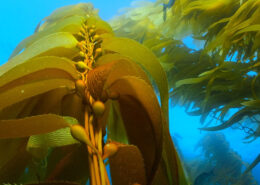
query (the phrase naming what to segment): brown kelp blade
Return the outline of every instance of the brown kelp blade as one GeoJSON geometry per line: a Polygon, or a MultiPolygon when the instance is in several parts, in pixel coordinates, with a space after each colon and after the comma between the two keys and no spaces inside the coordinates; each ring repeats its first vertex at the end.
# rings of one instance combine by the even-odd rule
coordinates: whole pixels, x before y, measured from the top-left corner
{"type": "Polygon", "coordinates": [[[26,150],[26,139],[24,140],[22,140],[21,144],[20,144],[15,153],[0,169],[0,183],[12,183],[17,182],[18,179],[24,171],[25,168],[27,164],[31,158],[31,156],[26,150]]]}
{"type": "Polygon", "coordinates": [[[46,115],[42,115],[27,117],[22,119],[6,120],[0,120],[0,138],[10,138],[27,137],[32,135],[43,134],[49,132],[54,131],[58,129],[68,127],[69,125],[67,121],[62,117],[57,115],[51,114],[44,114],[46,115]]]}
{"type": "Polygon", "coordinates": [[[79,146],[75,145],[75,146],[72,145],[70,150],[67,152],[62,152],[62,156],[59,157],[61,158],[55,159],[57,156],[55,151],[59,151],[59,148],[56,149],[53,154],[50,155],[49,162],[54,162],[55,165],[51,164],[46,168],[48,168],[47,173],[47,181],[59,180],[63,180],[77,182],[81,182],[87,179],[88,179],[89,175],[88,162],[88,154],[85,146],[79,146]]]}
{"type": "Polygon", "coordinates": [[[116,143],[118,146],[118,150],[115,155],[109,158],[110,169],[111,173],[112,181],[113,185],[123,185],[130,184],[128,185],[139,184],[146,185],[147,183],[145,171],[143,158],[141,153],[137,146],[131,145],[125,145],[117,143],[116,143]]]}
{"type": "Polygon", "coordinates": [[[133,144],[137,146],[143,155],[148,182],[149,183],[152,179],[156,170],[161,157],[162,141],[162,119],[161,110],[159,105],[155,94],[151,86],[146,83],[145,81],[133,76],[127,76],[129,77],[124,77],[117,80],[112,84],[108,88],[109,91],[119,93],[119,99],[118,99],[120,110],[124,124],[128,137],[130,144],[133,144]]]}
{"type": "Polygon", "coordinates": [[[135,76],[140,78],[144,80],[149,84],[150,84],[149,80],[147,76],[140,66],[139,66],[129,59],[125,59],[119,58],[121,56],[108,55],[110,56],[105,57],[101,57],[97,63],[98,67],[95,68],[89,72],[88,77],[87,86],[92,88],[88,88],[91,94],[95,99],[99,99],[102,95],[103,89],[105,88],[119,78],[125,76],[135,76]]]}
{"type": "Polygon", "coordinates": [[[152,77],[155,81],[159,89],[162,106],[163,112],[166,119],[168,122],[168,85],[166,75],[160,63],[156,57],[149,49],[135,41],[130,39],[125,38],[121,38],[111,37],[112,38],[105,39],[102,45],[102,48],[107,51],[110,51],[118,53],[124,56],[126,56],[130,58],[135,62],[141,65],[152,77]]]}

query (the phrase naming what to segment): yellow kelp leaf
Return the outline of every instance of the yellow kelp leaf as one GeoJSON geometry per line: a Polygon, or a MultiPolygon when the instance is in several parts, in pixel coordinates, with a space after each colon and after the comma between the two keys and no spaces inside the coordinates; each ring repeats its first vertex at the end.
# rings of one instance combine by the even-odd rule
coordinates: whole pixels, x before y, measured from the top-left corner
{"type": "Polygon", "coordinates": [[[42,56],[46,55],[49,56],[51,55],[55,56],[59,56],[71,58],[75,56],[75,54],[79,51],[76,49],[76,45],[78,42],[74,37],[74,36],[68,33],[64,32],[57,32],[59,33],[54,33],[46,36],[38,40],[31,45],[27,48],[20,54],[14,57],[6,63],[1,66],[0,69],[0,76],[12,68],[20,64],[25,62],[30,59],[37,56],[42,56]]]}
{"type": "Polygon", "coordinates": [[[161,110],[155,94],[152,87],[145,82],[145,81],[133,76],[127,76],[121,78],[117,80],[112,84],[108,87],[108,91],[114,92],[119,94],[118,102],[119,104],[120,110],[128,138],[130,144],[136,145],[142,153],[144,160],[146,172],[148,182],[152,181],[154,175],[160,160],[161,155],[162,143],[162,119],[161,110]]]}
{"type": "Polygon", "coordinates": [[[177,81],[175,85],[175,88],[177,88],[183,85],[194,84],[200,83],[209,78],[207,75],[205,75],[200,77],[194,78],[190,78],[177,81]]]}
{"type": "Polygon", "coordinates": [[[131,145],[125,145],[118,143],[112,142],[118,145],[118,151],[111,157],[109,159],[110,168],[112,180],[113,185],[127,185],[127,184],[131,185],[138,184],[146,185],[147,183],[145,171],[143,158],[141,153],[137,146],[131,145]]]}
{"type": "Polygon", "coordinates": [[[241,103],[243,105],[247,107],[256,108],[256,109],[260,108],[260,100],[248,100],[250,101],[245,101],[241,103]]]}
{"type": "MultiPolygon", "coordinates": [[[[78,141],[74,139],[71,135],[70,128],[68,127],[66,128],[62,128],[55,131],[44,134],[30,136],[30,137],[27,144],[27,151],[38,149],[46,151],[51,147],[59,147],[72,144],[79,143],[78,141]]],[[[63,117],[63,118],[69,125],[78,124],[78,121],[75,119],[71,117],[63,117]]]]}
{"type": "Polygon", "coordinates": [[[256,32],[260,31],[260,24],[253,24],[255,25],[251,25],[247,27],[246,27],[243,29],[242,29],[235,34],[234,36],[238,35],[242,33],[249,32],[256,32]]]}
{"type": "Polygon", "coordinates": [[[96,28],[96,33],[99,34],[109,33],[109,34],[113,35],[113,31],[109,24],[98,17],[95,17],[93,16],[86,19],[86,25],[90,26],[94,26],[96,27],[95,30],[96,28]]]}
{"type": "Polygon", "coordinates": [[[93,16],[97,16],[97,11],[94,9],[92,4],[90,3],[80,3],[76,5],[71,5],[62,7],[56,10],[49,16],[44,19],[45,21],[45,22],[41,27],[40,25],[39,31],[45,30],[46,28],[52,24],[55,24],[65,18],[68,17],[77,15],[87,17],[93,16]]]}
{"type": "Polygon", "coordinates": [[[50,26],[44,30],[39,32],[37,32],[25,39],[20,43],[18,45],[12,53],[10,57],[11,58],[17,55],[23,49],[28,47],[33,43],[41,38],[53,33],[58,32],[68,32],[72,34],[75,34],[79,32],[82,25],[84,21],[84,17],[75,15],[67,18],[51,26],[50,26]]]}
{"type": "Polygon", "coordinates": [[[32,81],[38,79],[37,75],[41,79],[43,79],[45,75],[44,74],[51,77],[53,75],[49,74],[48,74],[47,70],[52,71],[52,73],[59,73],[59,71],[63,71],[64,73],[64,78],[69,78],[67,77],[71,76],[71,78],[77,79],[78,78],[78,74],[71,60],[64,58],[52,56],[45,56],[41,57],[38,57],[31,59],[26,62],[19,65],[14,66],[13,68],[8,71],[7,71],[1,76],[0,77],[0,87],[12,82],[13,85],[19,85],[23,84],[27,81],[32,81]],[[16,82],[20,82],[21,83],[16,83],[12,81],[18,80],[16,79],[20,79],[16,82]],[[36,74],[40,71],[44,71],[40,73],[42,74],[36,74]],[[23,78],[21,79],[18,78],[23,78]]]}
{"type": "Polygon", "coordinates": [[[107,51],[112,51],[126,56],[130,58],[134,61],[141,65],[144,69],[148,71],[155,81],[159,89],[161,102],[164,115],[167,119],[168,122],[168,89],[167,78],[165,73],[160,63],[156,57],[149,49],[135,41],[130,39],[124,38],[119,38],[111,37],[113,38],[105,39],[102,44],[102,48],[107,51]]]}
{"type": "Polygon", "coordinates": [[[12,88],[6,91],[0,93],[0,102],[1,102],[0,106],[0,110],[6,107],[18,102],[37,95],[42,94],[48,91],[55,89],[62,88],[66,88],[69,90],[73,89],[75,85],[74,81],[65,79],[52,79],[50,80],[44,80],[22,85],[12,88]]]}
{"type": "Polygon", "coordinates": [[[23,118],[24,119],[6,120],[0,120],[0,138],[11,138],[26,137],[34,135],[42,134],[54,131],[59,129],[64,128],[69,126],[69,123],[62,117],[57,115],[51,114],[45,114],[43,115],[34,116],[23,118]]]}

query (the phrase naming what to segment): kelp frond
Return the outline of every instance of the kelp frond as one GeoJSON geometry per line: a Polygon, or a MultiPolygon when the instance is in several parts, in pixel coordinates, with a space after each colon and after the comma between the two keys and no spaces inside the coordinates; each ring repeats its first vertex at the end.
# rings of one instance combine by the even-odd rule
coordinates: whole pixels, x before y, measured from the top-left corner
{"type": "Polygon", "coordinates": [[[88,181],[93,185],[109,185],[110,183],[105,166],[104,159],[108,157],[113,184],[157,184],[163,180],[166,184],[187,184],[180,159],[170,137],[168,123],[168,86],[166,74],[154,53],[145,46],[131,39],[119,37],[115,37],[111,27],[104,21],[100,19],[92,5],[81,3],[81,4],[63,7],[44,19],[37,27],[35,33],[20,43],[14,51],[8,62],[0,67],[0,149],[7,151],[0,154],[0,183],[31,183],[40,181],[44,184],[67,184],[71,182],[78,184],[84,184],[88,181]],[[158,88],[161,107],[158,101],[154,87],[158,88]]]}

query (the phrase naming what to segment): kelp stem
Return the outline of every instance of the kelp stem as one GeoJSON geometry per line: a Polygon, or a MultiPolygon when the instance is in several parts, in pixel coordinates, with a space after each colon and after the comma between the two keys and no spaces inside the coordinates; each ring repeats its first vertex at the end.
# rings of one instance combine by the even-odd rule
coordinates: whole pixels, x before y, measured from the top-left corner
{"type": "MultiPolygon", "coordinates": [[[[92,153],[94,154],[91,156],[93,156],[94,168],[95,176],[97,184],[97,185],[101,185],[101,183],[99,169],[97,154],[92,153]]],[[[93,116],[92,114],[89,118],[89,124],[90,138],[93,146],[96,147],[94,132],[93,123],[93,116]]]]}
{"type": "MultiPolygon", "coordinates": [[[[91,185],[96,185],[96,181],[94,171],[94,167],[92,157],[93,153],[91,148],[87,145],[86,146],[88,150],[89,156],[88,154],[89,165],[90,175],[91,185]]],[[[89,108],[85,107],[85,127],[86,135],[87,135],[89,140],[90,140],[89,129],[89,116],[88,109],[89,108]]]]}

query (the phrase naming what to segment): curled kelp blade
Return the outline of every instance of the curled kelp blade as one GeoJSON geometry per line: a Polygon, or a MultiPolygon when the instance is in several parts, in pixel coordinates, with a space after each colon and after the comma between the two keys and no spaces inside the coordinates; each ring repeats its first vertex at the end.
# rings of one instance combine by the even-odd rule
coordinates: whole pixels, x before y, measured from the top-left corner
{"type": "Polygon", "coordinates": [[[135,76],[140,78],[144,80],[149,84],[150,84],[149,80],[147,76],[140,66],[139,66],[130,60],[128,59],[122,59],[121,60],[120,55],[113,56],[115,55],[107,55],[109,56],[104,55],[106,56],[100,58],[97,63],[98,66],[89,72],[88,77],[87,86],[93,97],[97,99],[101,97],[104,89],[110,84],[112,83],[119,78],[125,76],[135,76]]]}
{"type": "Polygon", "coordinates": [[[106,51],[115,52],[128,57],[142,66],[146,72],[147,71],[150,74],[155,81],[160,93],[161,102],[164,115],[167,119],[168,121],[168,87],[167,80],[165,72],[156,57],[149,49],[135,41],[130,39],[125,38],[109,37],[111,38],[104,39],[102,44],[102,48],[106,51]]]}
{"type": "Polygon", "coordinates": [[[117,151],[114,155],[109,158],[110,169],[112,180],[113,185],[118,185],[129,184],[134,185],[135,183],[138,184],[147,184],[145,169],[144,162],[141,151],[136,146],[132,145],[128,145],[117,143],[111,142],[118,146],[118,150],[117,151]]]}
{"type": "Polygon", "coordinates": [[[69,123],[62,117],[57,115],[51,114],[44,114],[46,115],[41,115],[28,117],[20,119],[8,120],[0,120],[0,138],[10,138],[27,137],[33,135],[42,134],[57,130],[63,128],[68,127],[69,123]]]}
{"type": "Polygon", "coordinates": [[[108,97],[112,94],[118,94],[118,99],[120,110],[128,138],[131,143],[137,145],[141,151],[143,153],[148,177],[152,178],[156,166],[160,157],[161,145],[161,127],[162,125],[161,110],[156,97],[152,88],[147,82],[140,78],[145,74],[136,69],[135,65],[131,66],[129,62],[123,64],[124,60],[120,61],[114,62],[109,62],[103,65],[101,65],[91,71],[88,76],[88,82],[87,86],[92,88],[89,89],[93,97],[97,99],[101,98],[103,92],[107,93],[108,97]],[[126,71],[124,73],[120,74],[120,70],[126,71]],[[122,68],[129,65],[129,69],[122,68]],[[124,115],[122,112],[124,108],[125,110],[124,115]],[[139,126],[139,130],[135,128],[139,126]],[[105,85],[108,88],[104,88],[105,85]],[[143,136],[147,134],[147,137],[143,136]],[[130,75],[132,76],[125,76],[130,75]]]}
{"type": "Polygon", "coordinates": [[[136,77],[131,76],[127,77],[123,77],[119,79],[109,86],[107,90],[119,93],[119,99],[118,99],[120,110],[128,138],[130,144],[136,145],[142,153],[144,159],[147,178],[148,182],[151,181],[157,168],[161,156],[162,140],[162,119],[161,110],[155,95],[151,86],[144,81],[136,77]]]}

